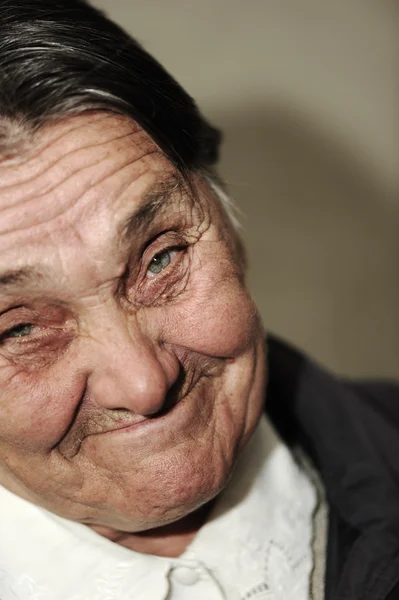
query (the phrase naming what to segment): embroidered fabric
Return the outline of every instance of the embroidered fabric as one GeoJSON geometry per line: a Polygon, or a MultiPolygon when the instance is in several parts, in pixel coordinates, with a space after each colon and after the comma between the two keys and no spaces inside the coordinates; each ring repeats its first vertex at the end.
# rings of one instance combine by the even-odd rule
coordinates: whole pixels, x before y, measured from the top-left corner
{"type": "Polygon", "coordinates": [[[316,490],[307,474],[295,461],[291,453],[277,436],[269,422],[264,417],[237,464],[232,480],[220,497],[215,509],[188,549],[191,556],[195,556],[210,569],[225,591],[226,600],[308,600],[310,596],[310,578],[313,567],[312,545],[313,535],[313,515],[317,502],[316,490]]]}

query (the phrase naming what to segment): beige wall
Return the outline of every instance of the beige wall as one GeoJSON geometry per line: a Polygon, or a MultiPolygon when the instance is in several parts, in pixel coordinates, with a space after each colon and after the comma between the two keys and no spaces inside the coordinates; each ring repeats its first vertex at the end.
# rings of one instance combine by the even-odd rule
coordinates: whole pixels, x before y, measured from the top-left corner
{"type": "Polygon", "coordinates": [[[102,8],[143,43],[194,96],[207,116],[225,131],[221,170],[246,217],[242,219],[251,261],[250,282],[267,327],[304,347],[321,361],[339,371],[355,375],[399,375],[399,237],[397,95],[397,11],[395,0],[246,0],[204,0],[197,2],[178,0],[98,0],[93,3],[102,8]]]}

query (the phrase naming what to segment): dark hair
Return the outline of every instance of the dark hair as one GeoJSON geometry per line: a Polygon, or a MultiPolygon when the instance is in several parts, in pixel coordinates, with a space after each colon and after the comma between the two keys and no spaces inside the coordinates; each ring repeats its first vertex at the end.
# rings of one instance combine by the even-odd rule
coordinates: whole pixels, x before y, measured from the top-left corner
{"type": "Polygon", "coordinates": [[[126,115],[138,123],[182,173],[199,168],[209,168],[217,161],[220,133],[203,118],[192,99],[155,59],[150,56],[139,44],[101,12],[82,0],[0,0],[0,137],[7,129],[7,124],[14,123],[33,132],[48,122],[88,110],[99,109],[126,115]]]}

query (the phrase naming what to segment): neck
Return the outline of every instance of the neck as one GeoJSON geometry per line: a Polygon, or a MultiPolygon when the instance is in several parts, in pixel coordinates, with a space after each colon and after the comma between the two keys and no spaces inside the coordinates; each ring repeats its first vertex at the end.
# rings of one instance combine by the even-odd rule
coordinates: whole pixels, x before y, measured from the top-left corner
{"type": "Polygon", "coordinates": [[[116,543],[126,547],[136,552],[166,557],[178,557],[183,553],[192,541],[197,533],[204,523],[211,509],[212,503],[208,503],[203,507],[180,520],[164,526],[136,533],[123,532],[114,530],[101,526],[91,526],[93,530],[110,540],[116,543]]]}

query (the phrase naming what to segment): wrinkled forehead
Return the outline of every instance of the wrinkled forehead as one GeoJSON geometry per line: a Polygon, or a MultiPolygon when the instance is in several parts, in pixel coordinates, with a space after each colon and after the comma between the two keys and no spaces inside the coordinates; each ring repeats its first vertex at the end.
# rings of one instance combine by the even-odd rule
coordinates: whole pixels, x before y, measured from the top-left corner
{"type": "Polygon", "coordinates": [[[105,113],[98,113],[78,116],[44,128],[24,145],[21,153],[0,162],[0,242],[13,235],[16,239],[22,236],[28,236],[39,228],[46,230],[59,227],[65,220],[94,210],[98,214],[104,206],[112,206],[112,215],[116,217],[128,194],[130,206],[140,202],[152,186],[162,186],[164,182],[178,176],[175,169],[154,143],[140,127],[129,119],[105,113]]]}
{"type": "MultiPolygon", "coordinates": [[[[26,129],[19,123],[4,120],[0,120],[0,134],[1,138],[0,155],[0,192],[9,192],[9,197],[17,191],[17,186],[25,184],[26,189],[39,192],[44,190],[45,182],[51,177],[53,182],[61,169],[67,169],[71,173],[105,161],[119,152],[126,151],[128,145],[130,150],[128,159],[132,163],[147,155],[156,153],[159,159],[163,156],[155,144],[139,125],[129,118],[104,112],[93,112],[67,118],[61,121],[46,125],[34,133],[26,129]]],[[[169,162],[164,158],[165,165],[169,162]]]]}
{"type": "Polygon", "coordinates": [[[93,273],[98,271],[99,265],[116,264],[127,246],[131,247],[132,240],[138,246],[164,224],[178,214],[189,213],[193,200],[181,175],[141,128],[126,118],[104,113],[73,118],[46,128],[30,142],[24,153],[0,163],[0,275],[29,270],[52,273],[76,270],[78,264],[90,263],[93,273]]]}

